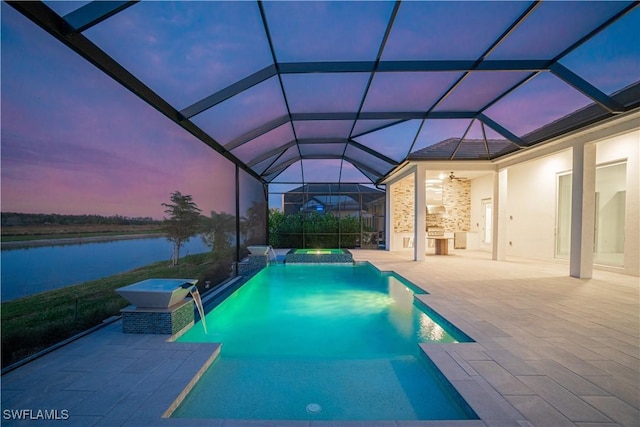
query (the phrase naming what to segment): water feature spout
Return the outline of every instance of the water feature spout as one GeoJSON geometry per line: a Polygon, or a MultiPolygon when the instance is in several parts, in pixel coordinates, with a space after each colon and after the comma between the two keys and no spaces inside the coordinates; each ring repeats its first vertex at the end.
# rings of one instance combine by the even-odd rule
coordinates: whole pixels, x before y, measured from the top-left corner
{"type": "Polygon", "coordinates": [[[198,310],[204,330],[205,334],[208,334],[205,315],[204,314],[204,310],[200,294],[197,286],[187,282],[180,286],[184,289],[189,289],[189,293],[190,293],[198,310]]]}
{"type": "Polygon", "coordinates": [[[273,261],[276,265],[277,263],[277,255],[275,251],[272,246],[267,247],[270,249],[268,250],[269,256],[269,263],[271,263],[273,261]]]}
{"type": "Polygon", "coordinates": [[[268,245],[255,245],[251,246],[246,247],[252,255],[267,256],[267,264],[273,263],[277,264],[277,255],[275,251],[272,246],[268,245]]]}

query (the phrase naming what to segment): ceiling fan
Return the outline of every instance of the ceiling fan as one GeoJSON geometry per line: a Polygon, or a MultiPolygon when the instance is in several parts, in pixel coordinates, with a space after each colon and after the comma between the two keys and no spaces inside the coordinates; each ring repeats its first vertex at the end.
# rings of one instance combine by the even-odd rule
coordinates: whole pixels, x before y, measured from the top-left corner
{"type": "Polygon", "coordinates": [[[459,177],[455,175],[453,171],[450,172],[449,178],[451,181],[456,180],[464,180],[469,179],[466,177],[459,177]]]}

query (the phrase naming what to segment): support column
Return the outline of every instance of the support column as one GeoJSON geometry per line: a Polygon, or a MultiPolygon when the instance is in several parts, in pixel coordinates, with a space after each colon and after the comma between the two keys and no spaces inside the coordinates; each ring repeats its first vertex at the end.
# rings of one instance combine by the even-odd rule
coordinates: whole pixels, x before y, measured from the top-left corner
{"type": "Polygon", "coordinates": [[[573,148],[572,192],[571,211],[571,235],[570,258],[570,276],[578,278],[591,278],[593,270],[593,252],[595,217],[595,184],[596,144],[577,144],[573,148]]]}
{"type": "Polygon", "coordinates": [[[418,164],[415,172],[414,189],[414,261],[422,261],[425,259],[426,247],[426,188],[425,184],[426,170],[426,166],[422,164],[418,164]]]}
{"type": "Polygon", "coordinates": [[[492,212],[492,220],[493,224],[492,231],[492,259],[501,261],[506,259],[507,237],[507,222],[508,214],[507,210],[508,194],[508,169],[503,169],[494,173],[494,187],[493,196],[494,204],[492,212]]]}
{"type": "Polygon", "coordinates": [[[386,184],[385,205],[385,250],[390,251],[392,247],[391,243],[392,235],[392,231],[393,217],[395,214],[392,208],[393,204],[391,199],[392,195],[392,186],[395,184],[386,184]]]}

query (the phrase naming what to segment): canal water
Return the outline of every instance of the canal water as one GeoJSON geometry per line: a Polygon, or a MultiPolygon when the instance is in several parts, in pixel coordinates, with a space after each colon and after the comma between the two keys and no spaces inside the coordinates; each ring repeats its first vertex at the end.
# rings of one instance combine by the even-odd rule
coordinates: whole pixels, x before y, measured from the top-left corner
{"type": "MultiPolygon", "coordinates": [[[[163,237],[146,238],[34,247],[2,250],[0,254],[1,262],[1,298],[3,302],[41,292],[60,288],[125,272],[157,261],[170,260],[172,251],[172,243],[163,237]]],[[[201,237],[193,237],[181,247],[181,256],[202,253],[211,250],[202,241],[201,237]]]]}

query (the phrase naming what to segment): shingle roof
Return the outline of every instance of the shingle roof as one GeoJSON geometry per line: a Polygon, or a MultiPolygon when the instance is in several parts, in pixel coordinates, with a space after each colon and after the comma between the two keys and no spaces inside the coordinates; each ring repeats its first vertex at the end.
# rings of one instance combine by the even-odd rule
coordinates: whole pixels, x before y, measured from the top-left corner
{"type": "Polygon", "coordinates": [[[516,145],[510,141],[504,140],[487,139],[486,141],[481,139],[471,139],[449,138],[435,144],[410,153],[407,160],[448,160],[454,158],[458,160],[485,159],[495,158],[518,149],[516,145]]]}

